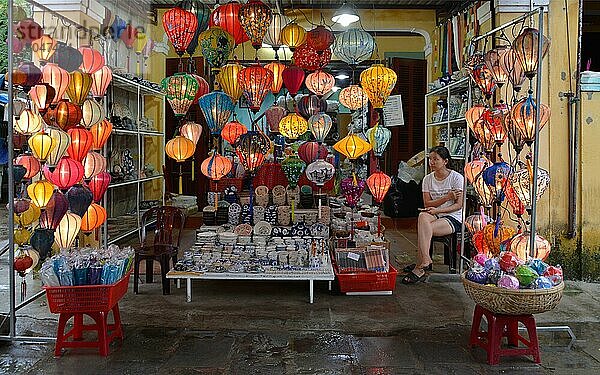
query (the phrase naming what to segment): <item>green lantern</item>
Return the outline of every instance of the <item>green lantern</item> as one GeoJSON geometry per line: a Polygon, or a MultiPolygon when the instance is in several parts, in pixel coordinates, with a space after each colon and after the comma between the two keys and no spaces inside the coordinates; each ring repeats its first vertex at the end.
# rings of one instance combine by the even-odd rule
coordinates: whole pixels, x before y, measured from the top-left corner
{"type": "Polygon", "coordinates": [[[165,78],[161,81],[161,85],[166,94],[166,97],[174,112],[176,117],[182,117],[186,114],[194,99],[199,88],[197,80],[191,75],[184,73],[176,73],[175,75],[165,78]]]}
{"type": "Polygon", "coordinates": [[[387,146],[391,138],[391,131],[387,128],[377,123],[374,127],[367,130],[366,134],[368,140],[372,147],[373,152],[376,157],[381,157],[387,146]]]}
{"type": "Polygon", "coordinates": [[[298,181],[304,170],[307,164],[297,156],[293,155],[288,157],[281,163],[282,169],[288,180],[288,183],[291,188],[296,188],[298,181]]]}
{"type": "Polygon", "coordinates": [[[204,57],[214,69],[218,69],[226,63],[235,46],[235,42],[233,36],[218,26],[213,26],[199,35],[199,40],[202,51],[204,57]]]}

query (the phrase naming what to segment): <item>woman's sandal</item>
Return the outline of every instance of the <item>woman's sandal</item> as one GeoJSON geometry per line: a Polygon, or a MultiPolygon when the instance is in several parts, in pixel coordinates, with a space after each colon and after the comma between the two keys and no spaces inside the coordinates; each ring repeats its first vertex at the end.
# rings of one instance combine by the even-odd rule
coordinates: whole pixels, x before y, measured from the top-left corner
{"type": "Polygon", "coordinates": [[[402,280],[403,285],[404,284],[415,284],[419,282],[423,282],[427,279],[427,275],[425,272],[423,275],[419,276],[413,273],[414,272],[409,272],[402,280]]]}
{"type": "MultiPolygon", "coordinates": [[[[403,268],[403,272],[406,273],[412,273],[416,266],[416,264],[411,264],[403,268]]],[[[432,271],[432,264],[429,264],[427,267],[423,268],[426,271],[432,271]]]]}

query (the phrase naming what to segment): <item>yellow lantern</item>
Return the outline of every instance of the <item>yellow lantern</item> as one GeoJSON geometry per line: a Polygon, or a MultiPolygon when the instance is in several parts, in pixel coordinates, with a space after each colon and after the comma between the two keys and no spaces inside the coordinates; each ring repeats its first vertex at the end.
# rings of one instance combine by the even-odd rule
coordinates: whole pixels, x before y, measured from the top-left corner
{"type": "Polygon", "coordinates": [[[92,87],[92,75],[88,73],[85,73],[80,70],[77,70],[69,74],[70,78],[66,93],[73,104],[81,105],[90,92],[90,90],[92,87]]]}
{"type": "Polygon", "coordinates": [[[46,159],[46,164],[50,166],[55,166],[64,155],[71,142],[71,138],[68,133],[57,128],[52,127],[48,127],[47,131],[49,136],[53,139],[56,146],[51,150],[46,159]]]}
{"type": "Polygon", "coordinates": [[[332,148],[345,156],[350,159],[356,159],[365,154],[369,152],[372,148],[371,144],[363,139],[357,135],[351,133],[336,143],[332,148]]]}
{"type": "Polygon", "coordinates": [[[191,121],[187,121],[181,128],[180,130],[180,134],[194,143],[196,146],[202,133],[202,127],[201,125],[191,121]]]}
{"type": "Polygon", "coordinates": [[[97,152],[92,151],[88,152],[83,161],[84,171],[84,179],[89,180],[100,173],[105,171],[107,163],[106,158],[97,152]]]}
{"type": "Polygon", "coordinates": [[[230,96],[234,103],[238,101],[241,96],[243,92],[240,84],[239,83],[238,75],[243,66],[236,62],[224,65],[218,75],[217,74],[217,79],[222,89],[226,94],[230,96]]]}
{"type": "Polygon", "coordinates": [[[50,200],[54,191],[54,185],[46,180],[40,180],[30,184],[27,188],[27,192],[30,199],[33,204],[42,209],[44,209],[50,200]]]}
{"type": "Polygon", "coordinates": [[[31,235],[30,231],[24,228],[20,228],[15,230],[13,235],[14,241],[17,245],[23,245],[29,242],[31,235]]]}
{"type": "Polygon", "coordinates": [[[283,84],[283,80],[282,73],[286,69],[286,65],[283,64],[278,61],[276,61],[265,65],[265,68],[269,70],[273,73],[273,81],[271,90],[273,94],[277,94],[281,89],[283,84]]]}
{"type": "Polygon", "coordinates": [[[56,244],[62,249],[69,249],[75,240],[80,229],[82,220],[81,217],[71,212],[67,212],[60,221],[58,226],[55,230],[54,239],[56,244]]]}
{"type": "Polygon", "coordinates": [[[20,214],[14,214],[14,219],[16,223],[24,227],[26,227],[30,225],[40,217],[41,213],[40,208],[33,204],[30,204],[28,209],[24,212],[20,214]]]}
{"type": "Polygon", "coordinates": [[[98,228],[103,224],[107,217],[107,213],[105,208],[100,205],[96,203],[92,203],[88,208],[86,212],[83,216],[81,220],[81,231],[85,233],[91,232],[98,228]]]}
{"type": "Polygon", "coordinates": [[[53,39],[50,35],[44,34],[41,38],[31,41],[31,47],[36,56],[42,64],[46,63],[54,54],[56,50],[57,41],[53,39]]]}
{"type": "Polygon", "coordinates": [[[296,113],[291,113],[282,118],[279,124],[279,132],[285,137],[292,139],[296,139],[308,131],[308,123],[303,117],[296,113]]]}
{"type": "Polygon", "coordinates": [[[31,137],[29,138],[28,143],[33,155],[40,161],[45,161],[50,153],[57,145],[56,141],[51,136],[47,134],[42,130],[42,131],[36,133],[31,137]]]}
{"type": "Polygon", "coordinates": [[[194,155],[195,149],[194,142],[183,136],[177,136],[172,139],[168,141],[165,147],[165,150],[168,156],[173,159],[177,162],[182,162],[194,155]]]}
{"type": "Polygon", "coordinates": [[[105,115],[103,106],[98,102],[94,99],[88,98],[83,103],[81,106],[82,112],[82,118],[80,122],[83,126],[89,129],[92,126],[102,121],[105,115]]]}
{"type": "Polygon", "coordinates": [[[143,51],[148,41],[148,38],[146,34],[141,32],[137,32],[136,37],[134,41],[134,50],[136,54],[140,55],[143,51]]]}
{"type": "Polygon", "coordinates": [[[286,45],[293,51],[299,46],[305,42],[306,38],[306,30],[294,21],[292,21],[281,30],[280,36],[282,41],[284,45],[286,45]]]}
{"type": "Polygon", "coordinates": [[[373,64],[371,67],[363,71],[360,76],[361,85],[374,108],[383,108],[385,102],[391,93],[396,83],[397,77],[396,73],[391,69],[385,67],[381,64],[373,64]]]}
{"type": "Polygon", "coordinates": [[[14,127],[17,132],[26,135],[38,132],[42,129],[43,121],[42,117],[38,114],[29,109],[24,110],[16,121],[14,127]]]}

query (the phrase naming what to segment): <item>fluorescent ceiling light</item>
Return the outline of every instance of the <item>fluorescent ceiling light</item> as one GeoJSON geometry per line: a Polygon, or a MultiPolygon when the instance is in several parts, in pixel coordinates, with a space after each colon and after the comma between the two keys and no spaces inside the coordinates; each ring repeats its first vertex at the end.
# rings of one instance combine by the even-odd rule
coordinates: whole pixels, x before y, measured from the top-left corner
{"type": "Polygon", "coordinates": [[[342,6],[335,12],[333,18],[332,16],[332,21],[340,24],[344,27],[346,27],[352,23],[357,22],[360,18],[357,13],[355,9],[350,5],[349,6],[345,1],[342,6]]]}
{"type": "Polygon", "coordinates": [[[335,76],[335,78],[339,80],[344,80],[349,78],[349,76],[343,73],[341,73],[335,76]]]}

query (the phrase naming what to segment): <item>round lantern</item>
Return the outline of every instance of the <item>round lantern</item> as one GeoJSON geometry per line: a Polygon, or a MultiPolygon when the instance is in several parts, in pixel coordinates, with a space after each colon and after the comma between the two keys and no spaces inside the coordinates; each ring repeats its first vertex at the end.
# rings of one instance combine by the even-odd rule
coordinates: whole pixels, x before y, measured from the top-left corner
{"type": "Polygon", "coordinates": [[[323,96],[331,90],[335,84],[335,78],[330,74],[324,71],[318,70],[308,75],[305,80],[305,84],[308,90],[315,94],[319,96],[323,96]]]}
{"type": "Polygon", "coordinates": [[[42,117],[38,114],[29,109],[23,111],[19,117],[19,119],[14,122],[14,128],[16,132],[27,135],[38,132],[42,129],[43,123],[42,117]]]}
{"type": "Polygon", "coordinates": [[[491,71],[487,68],[485,64],[482,64],[475,67],[471,72],[471,76],[473,80],[477,85],[487,99],[489,99],[497,87],[495,82],[491,71]]]}
{"type": "Polygon", "coordinates": [[[77,50],[82,54],[83,60],[80,66],[82,72],[92,74],[101,69],[105,65],[105,61],[104,57],[101,53],[90,46],[82,46],[77,50]]]}
{"type": "MultiPolygon", "coordinates": [[[[535,76],[538,67],[539,61],[538,62],[539,42],[540,34],[538,30],[533,28],[525,28],[517,38],[513,42],[512,48],[513,48],[523,68],[525,76],[531,79],[535,76]]],[[[548,51],[550,44],[549,40],[542,34],[542,59],[544,58],[548,51]]]]}
{"type": "Polygon", "coordinates": [[[269,130],[273,133],[279,133],[279,124],[281,120],[285,117],[287,113],[286,109],[280,106],[274,105],[265,110],[265,116],[268,127],[269,125],[269,130]]]}
{"type": "Polygon", "coordinates": [[[213,69],[219,69],[228,59],[235,46],[235,42],[233,37],[228,32],[221,28],[216,26],[214,26],[201,33],[198,39],[202,50],[202,54],[209,63],[213,69]]]}
{"type": "Polygon", "coordinates": [[[501,57],[500,64],[506,75],[513,87],[514,91],[519,92],[526,78],[524,73],[523,68],[515,51],[513,48],[509,48],[501,57]]]}
{"type": "Polygon", "coordinates": [[[547,259],[551,251],[551,244],[544,238],[536,233],[535,238],[535,248],[532,253],[530,250],[530,232],[524,232],[516,235],[511,239],[509,250],[510,251],[516,254],[519,259],[526,261],[532,258],[544,261],[547,259]]]}
{"type": "Polygon", "coordinates": [[[286,26],[289,22],[289,18],[283,15],[276,11],[274,11],[271,20],[271,22],[263,39],[263,43],[268,44],[275,52],[275,59],[278,60],[278,49],[284,44],[281,37],[281,32],[284,26],[286,26]]]}
{"type": "Polygon", "coordinates": [[[200,108],[203,114],[211,133],[218,135],[223,127],[228,121],[234,111],[235,106],[230,96],[220,91],[213,91],[201,97],[198,102],[200,108]]]}
{"type": "Polygon", "coordinates": [[[508,76],[506,72],[502,67],[502,62],[503,54],[507,52],[510,47],[511,46],[505,45],[499,46],[490,50],[484,55],[484,59],[485,65],[490,71],[495,82],[500,88],[507,82],[508,76]]]}
{"type": "MultiPolygon", "coordinates": [[[[531,145],[535,139],[536,119],[538,107],[531,93],[527,97],[522,99],[513,106],[511,111],[514,124],[522,134],[524,142],[531,145]]],[[[550,108],[544,104],[539,105],[540,111],[540,115],[539,132],[548,123],[550,116],[550,108]]]]}
{"type": "Polygon", "coordinates": [[[484,170],[492,164],[485,158],[481,158],[466,163],[464,169],[464,174],[467,178],[472,185],[475,180],[482,172],[484,170]]]}
{"type": "Polygon", "coordinates": [[[190,75],[195,78],[198,84],[198,89],[195,96],[193,101],[192,104],[197,104],[200,97],[210,92],[210,90],[208,82],[202,77],[196,74],[190,73],[190,75]]]}
{"type": "MultiPolygon", "coordinates": [[[[225,4],[218,6],[212,13],[209,19],[209,24],[211,28],[215,26],[221,27],[225,31],[231,35],[235,41],[236,46],[237,45],[249,40],[248,36],[245,32],[241,24],[239,15],[241,4],[236,1],[231,1],[225,4]]],[[[202,40],[202,34],[198,39],[202,40]]]]}
{"type": "Polygon", "coordinates": [[[36,175],[41,170],[41,165],[37,158],[30,154],[22,154],[15,158],[14,164],[21,165],[26,168],[27,171],[23,178],[30,179],[36,175]]]}
{"type": "Polygon", "coordinates": [[[191,57],[195,52],[198,45],[198,38],[199,34],[207,29],[211,11],[209,7],[199,0],[185,0],[179,3],[179,5],[181,8],[191,12],[196,16],[197,20],[197,26],[196,31],[193,36],[191,41],[186,50],[191,57]]]}
{"type": "Polygon", "coordinates": [[[339,94],[339,102],[344,106],[350,110],[353,111],[363,108],[368,102],[368,98],[365,93],[363,89],[358,85],[351,85],[342,89],[339,94]]]}
{"type": "Polygon", "coordinates": [[[240,136],[248,132],[248,130],[245,125],[235,120],[234,121],[228,122],[223,128],[221,132],[221,137],[226,141],[232,145],[234,145],[240,136]]]}
{"type": "Polygon", "coordinates": [[[53,63],[49,63],[41,68],[42,74],[42,81],[52,86],[55,91],[55,96],[52,101],[52,105],[58,103],[63,97],[68,86],[70,79],[69,72],[64,69],[53,63]]]}
{"type": "MultiPolygon", "coordinates": [[[[531,198],[533,179],[532,172],[527,168],[523,168],[513,173],[510,177],[511,184],[515,192],[527,209],[530,209],[532,204],[531,198]]],[[[549,172],[542,168],[538,168],[537,179],[536,201],[540,199],[540,198],[548,188],[550,181],[549,172]]]]}
{"type": "Polygon", "coordinates": [[[495,140],[494,136],[490,131],[486,125],[484,118],[487,108],[480,105],[476,105],[465,112],[466,120],[469,127],[475,136],[477,140],[481,143],[485,151],[489,153],[492,151],[495,145],[495,140]]]}
{"type": "Polygon", "coordinates": [[[32,203],[41,209],[45,208],[52,196],[54,189],[54,185],[46,180],[40,180],[30,184],[27,188],[27,193],[32,203]]]}
{"type": "Polygon", "coordinates": [[[469,216],[465,218],[465,226],[470,233],[473,234],[483,229],[487,224],[487,223],[493,221],[488,216],[480,214],[475,214],[469,216]]]}
{"type": "Polygon", "coordinates": [[[307,95],[300,99],[297,105],[298,111],[303,117],[308,118],[319,113],[325,112],[327,109],[327,104],[326,100],[319,97],[315,95],[307,95]]]}
{"type": "Polygon", "coordinates": [[[335,167],[330,163],[324,160],[320,159],[309,164],[306,168],[305,173],[308,179],[312,182],[321,187],[334,176],[335,172],[335,167]]]}
{"type": "Polygon", "coordinates": [[[195,146],[193,142],[187,138],[182,136],[176,136],[176,137],[168,141],[165,147],[165,150],[168,156],[173,159],[177,162],[182,162],[194,155],[195,150],[195,146]]]}
{"type": "Polygon", "coordinates": [[[324,68],[331,60],[331,50],[329,49],[319,52],[305,43],[297,47],[293,54],[292,58],[294,62],[294,64],[306,70],[311,71],[324,68]]]}
{"type": "Polygon", "coordinates": [[[264,139],[261,134],[255,131],[251,131],[239,136],[239,137],[235,147],[235,152],[244,168],[247,172],[253,173],[263,164],[269,148],[265,148],[263,142],[264,139]]]}
{"type": "Polygon", "coordinates": [[[362,179],[358,179],[354,176],[348,177],[341,180],[340,188],[342,193],[344,196],[346,203],[349,207],[354,208],[358,203],[363,193],[366,186],[366,182],[362,179]]]}
{"type": "Polygon", "coordinates": [[[238,77],[239,73],[243,68],[243,66],[236,62],[235,63],[225,64],[221,69],[219,73],[216,77],[222,89],[226,94],[230,96],[234,103],[238,101],[241,96],[243,92],[238,77]]]}
{"type": "Polygon", "coordinates": [[[81,107],[82,113],[81,124],[86,128],[90,128],[94,125],[99,123],[104,120],[105,115],[103,106],[98,102],[90,98],[84,101],[81,107]]]}
{"type": "Polygon", "coordinates": [[[510,142],[518,155],[525,145],[525,141],[523,136],[512,116],[512,111],[505,116],[505,119],[503,125],[505,128],[505,133],[507,133],[510,142]]]}
{"type": "Polygon", "coordinates": [[[71,143],[67,149],[67,154],[72,158],[77,161],[82,162],[88,152],[91,148],[93,143],[93,137],[91,132],[80,126],[76,127],[68,130],[68,133],[71,138],[71,143]]]}
{"type": "Polygon", "coordinates": [[[225,176],[231,171],[232,167],[232,163],[230,159],[219,154],[218,152],[214,151],[209,157],[202,162],[201,166],[201,170],[204,175],[211,180],[216,182],[225,176]]]}
{"type": "Polygon", "coordinates": [[[68,133],[61,130],[57,128],[49,127],[47,130],[48,134],[53,140],[56,146],[51,150],[46,159],[46,165],[51,166],[49,167],[55,166],[66,153],[67,149],[71,143],[71,139],[68,133]]]}
{"type": "Polygon", "coordinates": [[[375,48],[375,42],[373,37],[367,32],[358,28],[354,28],[343,32],[336,36],[333,48],[335,55],[348,64],[352,65],[356,65],[370,58],[375,48]]]}
{"type": "Polygon", "coordinates": [[[93,201],[100,202],[109,186],[111,181],[111,177],[110,173],[106,172],[101,172],[95,176],[88,182],[88,186],[92,193],[93,197],[93,201]]]}
{"type": "Polygon", "coordinates": [[[387,68],[380,64],[375,64],[363,71],[360,76],[361,85],[374,108],[382,108],[385,102],[391,93],[396,83],[397,77],[396,73],[391,69],[387,68]]]}
{"type": "Polygon", "coordinates": [[[305,142],[298,147],[298,155],[305,163],[309,164],[313,162],[318,159],[325,159],[328,154],[327,148],[323,145],[316,142],[305,142]]]}
{"type": "Polygon", "coordinates": [[[45,161],[49,154],[56,146],[56,141],[42,130],[29,138],[28,143],[29,147],[33,154],[37,159],[41,161],[45,161]]]}
{"type": "Polygon", "coordinates": [[[83,61],[83,57],[82,53],[73,47],[69,46],[62,42],[57,42],[57,46],[56,51],[53,57],[53,62],[63,69],[64,69],[68,72],[76,71],[81,65],[83,61]]]}
{"type": "Polygon", "coordinates": [[[41,83],[32,87],[28,93],[34,106],[41,115],[45,114],[48,109],[53,101],[56,94],[55,89],[47,83],[41,83]]]}
{"type": "Polygon", "coordinates": [[[494,222],[486,225],[483,230],[484,239],[490,251],[493,256],[497,256],[500,252],[500,245],[505,241],[510,239],[515,235],[515,231],[513,228],[506,226],[501,223],[498,225],[494,222]]]}
{"type": "Polygon", "coordinates": [[[282,161],[281,166],[283,171],[286,176],[288,183],[291,188],[295,188],[301,175],[306,167],[306,163],[296,156],[292,154],[282,161]]]}
{"type": "Polygon", "coordinates": [[[43,35],[43,30],[41,26],[31,18],[27,18],[17,21],[15,33],[21,41],[27,44],[31,43],[35,40],[41,38],[43,35]]]}
{"type": "Polygon", "coordinates": [[[67,200],[69,204],[69,210],[79,216],[83,216],[92,202],[93,200],[93,195],[91,191],[88,187],[81,184],[76,184],[67,191],[66,196],[67,200]]]}
{"type": "Polygon", "coordinates": [[[79,105],[81,105],[86,98],[91,88],[92,82],[92,77],[90,74],[81,72],[79,69],[69,74],[70,76],[69,85],[67,86],[66,93],[69,98],[70,98],[72,103],[79,105]]]}
{"type": "Polygon", "coordinates": [[[370,144],[363,139],[357,135],[351,133],[336,143],[332,148],[345,156],[350,159],[356,159],[365,154],[369,152],[373,148],[370,144]]]}
{"type": "Polygon", "coordinates": [[[49,61],[56,51],[57,41],[53,39],[50,35],[44,34],[41,38],[34,40],[31,44],[32,50],[35,54],[39,61],[43,64],[49,61]]]}
{"type": "Polygon", "coordinates": [[[383,153],[387,147],[391,138],[392,134],[391,130],[377,123],[374,127],[367,130],[366,135],[368,140],[372,147],[373,153],[376,157],[382,157],[383,153]]]}
{"type": "Polygon", "coordinates": [[[95,124],[90,127],[90,131],[92,135],[92,145],[91,150],[99,150],[103,148],[111,134],[113,129],[112,123],[105,119],[95,124]]]}
{"type": "Polygon", "coordinates": [[[184,73],[176,73],[175,75],[165,78],[161,81],[161,85],[166,94],[166,97],[176,117],[184,117],[192,103],[199,88],[197,80],[191,75],[184,73]]]}
{"type": "Polygon", "coordinates": [[[301,86],[304,81],[305,75],[304,70],[294,65],[289,65],[282,73],[282,77],[283,83],[291,95],[296,95],[301,86]]]}
{"type": "Polygon", "coordinates": [[[277,94],[281,90],[283,83],[283,78],[282,74],[286,67],[286,66],[278,61],[276,61],[265,65],[265,68],[269,70],[273,73],[273,82],[271,88],[272,94],[277,94]]]}
{"type": "Polygon", "coordinates": [[[273,73],[269,70],[261,66],[258,62],[249,67],[242,69],[239,73],[238,78],[244,94],[249,104],[250,109],[255,113],[259,111],[263,100],[266,95],[271,89],[273,81],[273,73]]]}
{"type": "Polygon", "coordinates": [[[56,228],[54,236],[55,242],[61,249],[69,249],[72,245],[77,237],[81,227],[81,217],[71,212],[67,212],[63,217],[60,222],[58,227],[56,228]]]}
{"type": "Polygon", "coordinates": [[[246,34],[249,38],[253,47],[257,50],[261,48],[263,38],[267,31],[271,21],[272,13],[270,7],[259,0],[249,0],[248,2],[240,7],[239,14],[239,20],[246,34]]]}
{"type": "Polygon", "coordinates": [[[201,125],[191,121],[187,121],[180,129],[180,135],[181,135],[187,138],[192,141],[196,146],[198,142],[202,133],[202,127],[201,125]]]}
{"type": "Polygon", "coordinates": [[[382,203],[391,185],[391,178],[384,173],[380,171],[376,171],[367,178],[366,182],[373,197],[376,202],[380,204],[382,203]]]}
{"type": "Polygon", "coordinates": [[[486,207],[491,207],[494,202],[495,198],[494,194],[490,188],[486,183],[482,175],[480,175],[473,181],[473,187],[475,190],[481,204],[486,207]]]}
{"type": "Polygon", "coordinates": [[[86,212],[81,219],[81,231],[85,233],[89,233],[100,227],[107,219],[107,213],[105,208],[96,203],[92,203],[88,208],[86,212]]]}
{"type": "Polygon", "coordinates": [[[313,29],[308,32],[306,38],[306,43],[315,50],[320,53],[327,49],[334,43],[335,39],[334,34],[323,25],[319,25],[313,29]]]}
{"type": "Polygon", "coordinates": [[[280,121],[279,126],[279,132],[285,137],[289,139],[296,139],[308,131],[308,122],[300,115],[295,113],[291,113],[286,116],[280,121]]]}
{"type": "Polygon", "coordinates": [[[67,199],[61,191],[55,190],[52,195],[40,217],[40,226],[45,229],[51,229],[53,230],[57,228],[59,223],[63,216],[67,213],[69,205],[67,199]]]}
{"type": "Polygon", "coordinates": [[[81,107],[73,103],[66,99],[62,99],[55,107],[46,112],[44,118],[47,123],[57,126],[64,130],[67,130],[79,124],[82,119],[83,113],[81,107]]]}
{"type": "Polygon", "coordinates": [[[52,172],[48,166],[44,166],[43,171],[44,177],[53,184],[63,191],[66,190],[77,183],[81,181],[84,175],[84,168],[81,162],[80,162],[68,157],[62,157],[52,172]]]}
{"type": "Polygon", "coordinates": [[[84,173],[84,179],[89,180],[100,173],[106,171],[107,162],[105,157],[97,152],[91,151],[86,155],[83,161],[84,173]]]}
{"type": "Polygon", "coordinates": [[[332,126],[332,120],[330,116],[321,112],[310,117],[308,121],[309,129],[315,138],[317,142],[323,142],[328,134],[332,126]]]}
{"type": "Polygon", "coordinates": [[[306,30],[302,27],[294,20],[283,27],[280,35],[282,43],[290,48],[293,52],[296,48],[304,43],[306,39],[306,30]]]}
{"type": "Polygon", "coordinates": [[[172,44],[177,54],[181,57],[185,52],[196,32],[198,25],[198,21],[195,14],[179,7],[175,7],[170,9],[163,14],[162,21],[163,27],[168,38],[172,44]]]}
{"type": "Polygon", "coordinates": [[[106,93],[106,91],[112,80],[112,70],[106,65],[91,75],[92,79],[91,91],[94,97],[103,97],[106,93]]]}
{"type": "Polygon", "coordinates": [[[13,72],[13,84],[17,85],[22,86],[25,92],[29,91],[31,87],[39,83],[42,78],[42,74],[40,69],[36,65],[31,62],[26,61],[19,64],[18,68],[13,72]]]}

